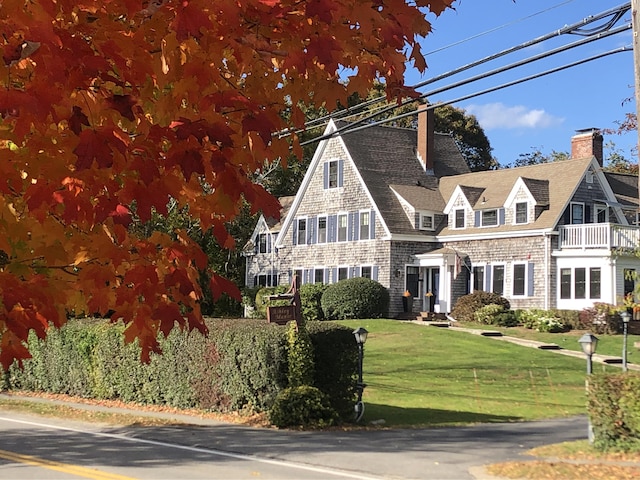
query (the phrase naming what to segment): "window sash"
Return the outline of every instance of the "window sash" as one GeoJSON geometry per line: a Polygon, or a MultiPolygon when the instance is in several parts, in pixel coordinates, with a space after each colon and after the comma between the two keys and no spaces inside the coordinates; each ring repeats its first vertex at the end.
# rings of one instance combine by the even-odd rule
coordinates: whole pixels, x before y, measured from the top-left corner
{"type": "Polygon", "coordinates": [[[589,273],[589,299],[601,299],[601,269],[598,267],[591,267],[589,273]]]}
{"type": "Polygon", "coordinates": [[[513,264],[513,296],[525,296],[526,278],[526,264],[513,264]]]}
{"type": "Polygon", "coordinates": [[[347,242],[347,227],[348,223],[347,218],[347,214],[339,214],[337,218],[338,225],[337,230],[337,242],[347,242]]]}
{"type": "Polygon", "coordinates": [[[455,212],[455,228],[464,228],[465,226],[465,213],[464,209],[456,209],[455,212]]]}
{"type": "Polygon", "coordinates": [[[528,222],[528,204],[525,202],[520,202],[515,204],[515,224],[523,224],[528,222]]]}
{"type": "Polygon", "coordinates": [[[485,267],[483,266],[476,266],[472,268],[474,277],[473,282],[473,291],[484,291],[484,287],[485,267]]]}
{"type": "Polygon", "coordinates": [[[482,226],[498,226],[498,212],[496,208],[492,210],[483,210],[481,213],[482,226]]]}
{"type": "Polygon", "coordinates": [[[505,269],[504,265],[494,265],[492,269],[492,292],[501,295],[504,293],[504,277],[505,269]]]}
{"type": "Polygon", "coordinates": [[[370,214],[367,210],[360,213],[359,218],[360,223],[359,232],[359,240],[368,240],[370,231],[370,214]]]}
{"type": "Polygon", "coordinates": [[[318,217],[318,237],[317,242],[320,243],[326,243],[327,241],[327,217],[318,217]]]}

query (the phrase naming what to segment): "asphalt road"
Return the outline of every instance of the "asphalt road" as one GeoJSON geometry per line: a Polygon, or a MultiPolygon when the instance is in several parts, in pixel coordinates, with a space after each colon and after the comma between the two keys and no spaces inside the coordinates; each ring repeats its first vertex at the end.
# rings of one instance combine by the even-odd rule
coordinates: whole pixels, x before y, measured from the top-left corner
{"type": "Polygon", "coordinates": [[[157,427],[128,426],[118,427],[45,418],[0,410],[0,479],[65,479],[88,478],[105,480],[162,479],[379,479],[471,480],[477,477],[470,473],[470,468],[492,463],[521,458],[523,452],[536,446],[586,438],[587,424],[585,417],[525,423],[489,424],[458,428],[370,430],[317,432],[292,432],[202,421],[200,425],[184,425],[157,427]]]}

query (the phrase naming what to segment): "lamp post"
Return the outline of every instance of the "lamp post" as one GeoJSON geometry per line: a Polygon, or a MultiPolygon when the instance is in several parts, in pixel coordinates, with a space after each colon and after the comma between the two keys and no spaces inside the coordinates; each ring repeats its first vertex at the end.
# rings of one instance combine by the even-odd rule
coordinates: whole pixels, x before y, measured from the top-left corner
{"type": "MultiPolygon", "coordinates": [[[[583,352],[587,358],[587,377],[585,380],[585,387],[587,398],[589,394],[589,383],[588,376],[592,374],[592,357],[595,352],[598,340],[599,339],[590,333],[585,333],[578,341],[580,344],[583,352]]],[[[594,436],[593,427],[590,417],[588,419],[588,440],[590,444],[594,442],[594,436]]]]}
{"type": "Polygon", "coordinates": [[[359,423],[364,413],[364,404],[362,401],[362,397],[363,391],[366,386],[363,382],[363,349],[367,338],[368,332],[364,327],[359,327],[353,331],[358,348],[358,382],[356,386],[358,396],[358,400],[355,406],[355,421],[359,423]]]}
{"type": "Polygon", "coordinates": [[[625,310],[625,311],[621,312],[620,314],[623,324],[623,339],[622,362],[622,368],[625,373],[628,369],[627,364],[627,344],[628,324],[630,320],[631,316],[629,312],[625,310]]]}

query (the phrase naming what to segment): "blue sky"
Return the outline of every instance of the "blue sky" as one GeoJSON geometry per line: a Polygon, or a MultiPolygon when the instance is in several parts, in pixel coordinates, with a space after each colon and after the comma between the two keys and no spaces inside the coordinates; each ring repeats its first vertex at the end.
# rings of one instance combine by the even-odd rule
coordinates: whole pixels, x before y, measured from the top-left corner
{"type": "MultiPolygon", "coordinates": [[[[576,130],[588,128],[615,128],[615,121],[622,121],[627,112],[635,112],[633,52],[618,53],[543,77],[453,104],[476,116],[490,141],[494,155],[502,165],[510,164],[521,154],[538,149],[545,153],[570,151],[570,139],[576,130]]],[[[428,66],[426,74],[421,76],[414,68],[407,75],[407,84],[414,85],[480,59],[579,22],[588,17],[625,4],[622,0],[457,0],[454,4],[456,11],[448,10],[437,18],[429,16],[433,31],[422,43],[428,66]]],[[[447,102],[463,96],[627,45],[631,45],[633,34],[628,30],[618,34],[455,89],[429,96],[429,102],[447,102]]],[[[581,36],[564,34],[419,89],[424,93],[585,38],[581,36]]],[[[607,154],[607,143],[612,141],[625,157],[635,162],[637,157],[632,149],[637,143],[637,134],[605,135],[605,158],[607,154]]],[[[630,24],[631,16],[628,12],[614,27],[630,24]]],[[[584,27],[589,29],[604,24],[602,20],[584,27]]]]}

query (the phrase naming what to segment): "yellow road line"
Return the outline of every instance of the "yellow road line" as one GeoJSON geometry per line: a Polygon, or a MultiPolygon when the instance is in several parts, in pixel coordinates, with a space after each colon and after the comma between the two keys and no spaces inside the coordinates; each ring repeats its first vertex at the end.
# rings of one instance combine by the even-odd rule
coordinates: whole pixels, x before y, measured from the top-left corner
{"type": "Polygon", "coordinates": [[[20,454],[4,450],[0,450],[0,458],[12,461],[41,467],[70,474],[76,476],[98,480],[135,480],[134,478],[121,475],[104,472],[94,469],[87,468],[74,465],[61,463],[27,455],[20,454]]]}

